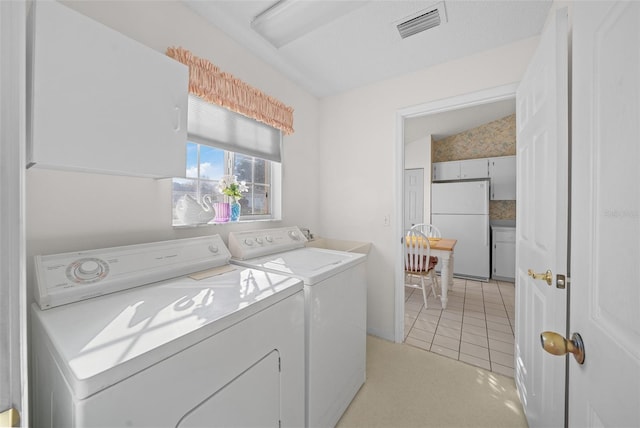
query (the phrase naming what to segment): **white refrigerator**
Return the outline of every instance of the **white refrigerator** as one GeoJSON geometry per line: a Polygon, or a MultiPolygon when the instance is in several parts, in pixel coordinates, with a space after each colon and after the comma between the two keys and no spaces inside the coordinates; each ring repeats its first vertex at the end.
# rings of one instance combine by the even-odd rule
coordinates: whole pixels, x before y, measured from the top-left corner
{"type": "MultiPolygon", "coordinates": [[[[432,184],[431,223],[439,229],[443,237],[457,239],[457,243],[454,249],[454,275],[461,277],[486,281],[490,278],[490,262],[489,179],[443,182],[436,182],[432,184]]],[[[440,262],[435,270],[440,270],[440,262]]]]}

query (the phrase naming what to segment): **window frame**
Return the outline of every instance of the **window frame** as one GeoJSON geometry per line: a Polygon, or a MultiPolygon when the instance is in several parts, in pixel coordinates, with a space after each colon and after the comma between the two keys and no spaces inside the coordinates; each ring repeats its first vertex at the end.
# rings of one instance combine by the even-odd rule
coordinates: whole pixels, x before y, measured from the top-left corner
{"type": "MultiPolygon", "coordinates": [[[[232,151],[222,148],[196,142],[188,136],[186,144],[194,144],[197,148],[197,167],[196,176],[187,176],[187,167],[186,163],[184,176],[175,179],[190,181],[194,183],[195,191],[185,192],[194,196],[199,202],[202,197],[208,194],[202,192],[202,183],[209,183],[211,188],[216,189],[220,178],[212,179],[201,177],[201,169],[200,151],[201,147],[211,147],[224,153],[223,166],[223,175],[238,175],[233,172],[235,165],[235,156],[239,155],[254,159],[258,159],[265,162],[265,183],[257,183],[258,186],[267,186],[267,202],[269,214],[247,214],[241,215],[239,222],[270,221],[276,221],[281,220],[281,200],[280,195],[282,187],[281,184],[281,164],[277,162],[251,155],[232,151]]],[[[192,226],[197,226],[180,223],[175,214],[175,197],[172,197],[173,203],[173,214],[172,218],[173,226],[183,227],[192,226]]],[[[252,192],[255,190],[256,182],[247,182],[251,184],[250,188],[252,192]]],[[[252,161],[252,180],[255,176],[255,165],[252,161]]],[[[212,221],[204,225],[227,224],[225,223],[217,223],[212,221]]],[[[172,185],[172,194],[175,193],[174,183],[172,185]]],[[[186,151],[188,146],[184,146],[186,151]]]]}

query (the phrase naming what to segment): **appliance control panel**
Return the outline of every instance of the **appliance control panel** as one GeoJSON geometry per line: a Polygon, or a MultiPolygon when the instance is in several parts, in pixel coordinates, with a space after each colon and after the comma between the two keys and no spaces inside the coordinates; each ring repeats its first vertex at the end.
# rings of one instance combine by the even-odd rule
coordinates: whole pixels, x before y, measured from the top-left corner
{"type": "Polygon", "coordinates": [[[236,232],[229,232],[229,248],[234,259],[242,260],[250,259],[262,256],[291,250],[304,247],[307,239],[297,226],[267,229],[236,232]]]}
{"type": "Polygon", "coordinates": [[[48,255],[35,256],[36,285],[35,298],[41,309],[45,309],[184,275],[228,264],[231,255],[220,235],[182,239],[92,250],[48,255]]]}

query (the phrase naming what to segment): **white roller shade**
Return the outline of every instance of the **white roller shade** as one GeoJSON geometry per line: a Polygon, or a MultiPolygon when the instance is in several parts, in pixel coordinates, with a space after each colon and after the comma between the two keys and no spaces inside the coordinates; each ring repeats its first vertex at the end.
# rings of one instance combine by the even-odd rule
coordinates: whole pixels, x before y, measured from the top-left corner
{"type": "Polygon", "coordinates": [[[188,128],[189,140],[193,142],[261,158],[281,163],[281,149],[282,135],[281,131],[272,127],[217,105],[209,103],[194,95],[189,95],[188,112],[188,128]]]}

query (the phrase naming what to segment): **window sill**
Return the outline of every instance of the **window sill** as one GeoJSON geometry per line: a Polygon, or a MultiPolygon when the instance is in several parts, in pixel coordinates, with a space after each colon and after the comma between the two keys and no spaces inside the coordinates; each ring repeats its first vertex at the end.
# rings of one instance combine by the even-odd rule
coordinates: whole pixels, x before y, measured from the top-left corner
{"type": "Polygon", "coordinates": [[[221,223],[213,222],[193,224],[184,224],[180,222],[176,221],[171,225],[175,229],[184,229],[204,227],[211,226],[220,226],[238,224],[245,224],[263,222],[274,222],[281,221],[281,219],[269,218],[265,218],[263,219],[254,219],[242,220],[231,222],[225,222],[221,223]]]}

